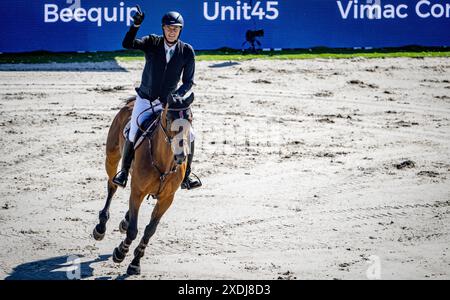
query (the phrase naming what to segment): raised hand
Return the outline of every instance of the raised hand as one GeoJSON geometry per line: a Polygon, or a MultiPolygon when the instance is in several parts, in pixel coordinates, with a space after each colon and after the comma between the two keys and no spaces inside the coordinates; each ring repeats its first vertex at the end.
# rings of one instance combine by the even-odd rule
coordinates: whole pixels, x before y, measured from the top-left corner
{"type": "Polygon", "coordinates": [[[144,11],[143,13],[139,5],[136,5],[137,11],[137,12],[133,15],[134,25],[139,26],[141,25],[144,19],[145,15],[144,11]]]}

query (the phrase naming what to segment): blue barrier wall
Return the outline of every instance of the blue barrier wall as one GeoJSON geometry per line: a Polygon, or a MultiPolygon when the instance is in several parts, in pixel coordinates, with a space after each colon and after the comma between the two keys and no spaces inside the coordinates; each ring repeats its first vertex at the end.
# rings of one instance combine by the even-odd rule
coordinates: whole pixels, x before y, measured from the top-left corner
{"type": "Polygon", "coordinates": [[[241,48],[247,30],[263,29],[266,33],[260,40],[263,48],[305,48],[318,46],[335,47],[386,47],[412,45],[433,46],[450,46],[450,0],[281,0],[277,1],[255,0],[87,0],[1,0],[0,5],[0,52],[21,52],[38,50],[59,51],[93,51],[122,49],[121,42],[129,24],[134,5],[139,4],[146,13],[146,18],[138,34],[140,36],[152,33],[161,33],[160,20],[163,13],[169,10],[179,10],[183,15],[187,24],[182,34],[182,39],[192,44],[195,49],[215,49],[223,47],[241,48]]]}

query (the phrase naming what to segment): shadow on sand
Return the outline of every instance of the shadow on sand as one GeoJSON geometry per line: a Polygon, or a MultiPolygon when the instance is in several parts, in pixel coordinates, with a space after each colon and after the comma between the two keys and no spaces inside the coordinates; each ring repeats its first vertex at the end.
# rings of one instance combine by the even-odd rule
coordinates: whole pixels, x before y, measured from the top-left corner
{"type": "Polygon", "coordinates": [[[212,68],[219,68],[228,67],[236,65],[238,65],[241,63],[229,61],[228,62],[218,63],[212,64],[207,67],[212,68]]]}
{"type": "MultiPolygon", "coordinates": [[[[73,262],[76,256],[63,256],[25,263],[14,267],[13,271],[4,280],[58,280],[81,279],[87,279],[93,276],[93,269],[90,264],[106,261],[112,256],[109,254],[107,255],[101,255],[93,260],[83,261],[83,256],[79,256],[79,265],[73,262]]],[[[103,276],[92,279],[101,280],[113,279],[111,276],[103,276]]],[[[126,276],[120,276],[114,279],[126,279],[126,276]]]]}
{"type": "Polygon", "coordinates": [[[58,63],[15,63],[6,63],[0,64],[0,72],[5,71],[21,71],[25,72],[27,71],[34,72],[38,71],[57,72],[124,72],[128,72],[127,70],[115,61],[106,61],[102,62],[78,62],[70,63],[72,62],[58,63]]]}

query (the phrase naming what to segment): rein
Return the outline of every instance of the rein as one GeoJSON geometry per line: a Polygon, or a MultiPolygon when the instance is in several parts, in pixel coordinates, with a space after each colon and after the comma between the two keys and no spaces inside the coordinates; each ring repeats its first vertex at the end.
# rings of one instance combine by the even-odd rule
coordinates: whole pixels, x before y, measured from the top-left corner
{"type": "MultiPolygon", "coordinates": [[[[160,174],[159,178],[160,180],[158,190],[155,195],[152,195],[155,199],[160,193],[164,182],[167,177],[172,174],[177,172],[178,168],[178,165],[173,162],[172,163],[172,167],[167,171],[162,171],[154,157],[153,153],[152,142],[151,142],[153,137],[156,132],[156,130],[154,130],[151,135],[152,136],[146,136],[150,140],[149,144],[149,148],[151,156],[151,161],[152,165],[160,174]]],[[[166,145],[172,146],[171,145],[171,139],[168,135],[165,129],[162,125],[161,115],[159,115],[157,120],[155,121],[158,122],[158,127],[161,129],[165,136],[164,141],[165,139],[166,145]]]]}
{"type": "MultiPolygon", "coordinates": [[[[152,197],[156,198],[160,193],[163,186],[164,182],[168,176],[178,171],[178,166],[180,166],[172,161],[172,167],[167,171],[162,171],[157,162],[154,158],[151,140],[156,132],[156,129],[149,138],[149,136],[145,136],[150,139],[150,141],[149,146],[151,155],[152,165],[160,174],[159,179],[161,180],[160,181],[157,193],[152,197]]],[[[162,115],[161,113],[156,121],[157,123],[158,121],[158,126],[161,130],[163,133],[165,137],[164,139],[166,143],[170,147],[171,147],[172,139],[168,134],[166,129],[162,125],[162,121],[161,117],[162,115]]],[[[168,109],[168,111],[183,111],[186,109],[168,109]]]]}

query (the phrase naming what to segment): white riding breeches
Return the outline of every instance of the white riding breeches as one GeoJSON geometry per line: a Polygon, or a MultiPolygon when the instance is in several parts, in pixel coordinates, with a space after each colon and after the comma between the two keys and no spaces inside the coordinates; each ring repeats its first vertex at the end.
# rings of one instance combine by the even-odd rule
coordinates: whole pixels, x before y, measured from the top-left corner
{"type": "MultiPolygon", "coordinates": [[[[137,94],[136,99],[132,113],[130,126],[130,130],[128,135],[128,139],[134,143],[136,134],[139,129],[136,121],[139,116],[139,125],[143,124],[143,121],[149,118],[153,115],[153,111],[151,108],[150,100],[142,98],[137,94]]],[[[154,109],[155,113],[159,114],[163,109],[162,105],[156,99],[153,103],[154,103],[154,109]],[[155,105],[156,101],[160,105],[155,105]]],[[[190,142],[194,141],[195,137],[194,130],[192,126],[190,126],[189,136],[190,142]]]]}

